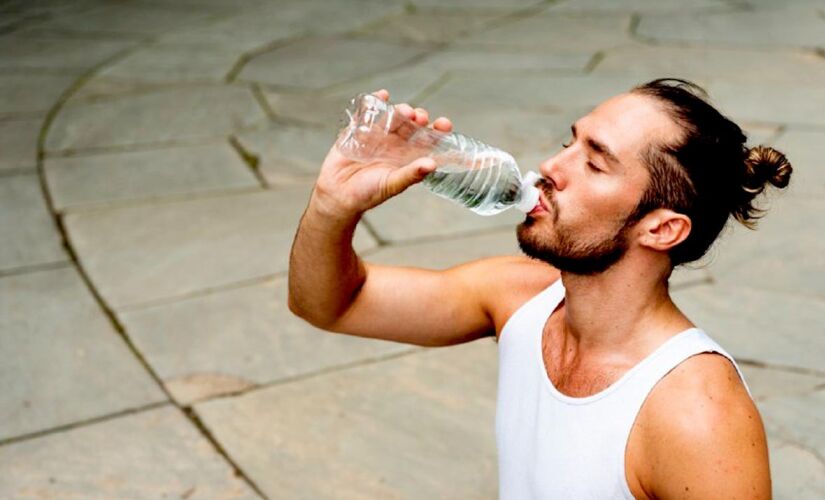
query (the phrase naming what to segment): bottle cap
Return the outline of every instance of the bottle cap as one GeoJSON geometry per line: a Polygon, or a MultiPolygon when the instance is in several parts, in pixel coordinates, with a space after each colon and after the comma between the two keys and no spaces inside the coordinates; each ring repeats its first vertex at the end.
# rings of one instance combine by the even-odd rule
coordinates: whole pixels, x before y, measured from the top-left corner
{"type": "Polygon", "coordinates": [[[534,184],[541,178],[536,172],[530,171],[525,174],[522,182],[520,199],[515,206],[517,209],[525,213],[531,212],[535,207],[539,201],[539,190],[534,184]]]}

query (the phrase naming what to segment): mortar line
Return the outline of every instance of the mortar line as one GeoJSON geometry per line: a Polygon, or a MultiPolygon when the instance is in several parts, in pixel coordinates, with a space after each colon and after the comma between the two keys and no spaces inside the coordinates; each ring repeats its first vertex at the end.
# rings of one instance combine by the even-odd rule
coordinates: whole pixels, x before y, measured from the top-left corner
{"type": "Polygon", "coordinates": [[[735,357],[737,363],[758,368],[774,370],[800,374],[818,377],[825,377],[825,371],[801,367],[771,363],[753,359],[745,358],[735,357]]]}
{"type": "MultiPolygon", "coordinates": [[[[409,356],[425,352],[429,349],[435,349],[435,347],[428,348],[417,346],[412,346],[402,351],[387,354],[327,367],[257,385],[246,389],[229,393],[219,395],[212,398],[198,401],[199,404],[208,401],[240,397],[246,395],[262,390],[307,380],[338,372],[341,372],[355,368],[372,365],[409,356]]],[[[327,335],[337,335],[336,333],[328,332],[327,335]]]]}
{"type": "MultiPolygon", "coordinates": [[[[150,43],[149,40],[123,50],[93,66],[74,81],[58,98],[46,115],[39,134],[37,144],[37,169],[40,180],[42,194],[62,241],[63,246],[76,268],[79,275],[102,312],[108,319],[112,327],[138,362],[155,382],[166,397],[197,429],[202,430],[198,422],[192,420],[187,412],[177,403],[163,383],[162,379],[154,370],[133,342],[115,312],[96,288],[72,245],[61,216],[56,210],[46,179],[44,157],[46,138],[52,124],[71,96],[103,68],[127,57],[135,51],[150,43]]],[[[210,443],[217,454],[221,456],[239,478],[262,498],[268,499],[256,484],[209,434],[202,434],[210,443]]]]}
{"type": "Polygon", "coordinates": [[[146,196],[116,200],[92,201],[69,205],[56,209],[56,213],[62,215],[91,214],[103,211],[135,208],[150,205],[165,205],[198,201],[261,193],[267,191],[256,185],[234,187],[224,187],[198,191],[164,194],[146,195],[146,196]]]}
{"type": "Polygon", "coordinates": [[[260,157],[246,149],[234,134],[229,136],[228,140],[229,144],[238,155],[254,176],[262,188],[269,188],[269,184],[259,168],[260,162],[260,157]]]}
{"type": "Polygon", "coordinates": [[[57,270],[65,268],[72,267],[72,262],[69,260],[64,260],[58,261],[28,265],[7,269],[0,270],[0,278],[47,271],[57,270]]]}
{"type": "Polygon", "coordinates": [[[174,304],[188,300],[204,297],[214,294],[224,292],[246,288],[258,285],[262,285],[278,279],[287,277],[288,271],[282,271],[245,280],[241,280],[184,293],[145,301],[126,304],[122,306],[116,306],[116,311],[120,314],[127,314],[132,312],[145,310],[174,304]]]}
{"type": "Polygon", "coordinates": [[[275,120],[277,116],[273,109],[272,109],[261,88],[258,83],[252,83],[251,86],[251,91],[254,97],[264,112],[271,120],[275,120]]]}
{"type": "Polygon", "coordinates": [[[168,401],[161,401],[138,407],[123,410],[95,417],[85,419],[70,423],[36,431],[8,438],[0,439],[0,447],[39,438],[61,433],[117,419],[123,417],[149,411],[166,406],[172,406],[172,403],[168,401]]]}

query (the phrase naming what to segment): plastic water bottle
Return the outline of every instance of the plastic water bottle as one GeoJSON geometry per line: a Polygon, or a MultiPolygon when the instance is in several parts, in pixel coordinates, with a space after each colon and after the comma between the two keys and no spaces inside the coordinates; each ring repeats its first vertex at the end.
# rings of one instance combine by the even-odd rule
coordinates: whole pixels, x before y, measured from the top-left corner
{"type": "Polygon", "coordinates": [[[336,143],[337,148],[346,157],[357,162],[380,161],[400,167],[427,155],[435,160],[437,168],[425,177],[423,184],[435,194],[458,203],[481,215],[495,215],[513,206],[528,214],[538,203],[539,191],[534,185],[540,176],[530,171],[523,179],[513,157],[506,152],[469,137],[456,133],[446,133],[420,126],[398,113],[392,105],[370,94],[360,94],[352,100],[346,116],[347,122],[336,143]]]}

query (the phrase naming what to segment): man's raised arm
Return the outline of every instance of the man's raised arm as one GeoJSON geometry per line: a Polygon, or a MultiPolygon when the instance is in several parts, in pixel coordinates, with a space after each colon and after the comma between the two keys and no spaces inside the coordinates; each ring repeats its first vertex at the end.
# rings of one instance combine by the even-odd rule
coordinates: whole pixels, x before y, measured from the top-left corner
{"type": "MultiPolygon", "coordinates": [[[[472,281],[481,274],[477,268],[486,265],[481,261],[442,271],[378,266],[363,263],[352,248],[352,237],[362,214],[421,180],[436,167],[429,158],[419,159],[404,167],[398,168],[379,163],[361,164],[347,160],[333,147],[325,160],[308,205],[300,223],[291,251],[289,273],[289,306],[291,311],[318,327],[337,332],[422,345],[447,345],[463,342],[494,333],[493,323],[472,281]]],[[[399,111],[424,126],[428,121],[426,111],[399,104],[399,111]]],[[[448,132],[452,126],[447,119],[439,119],[433,126],[448,132]]],[[[378,92],[379,98],[388,99],[386,92],[378,92]]]]}

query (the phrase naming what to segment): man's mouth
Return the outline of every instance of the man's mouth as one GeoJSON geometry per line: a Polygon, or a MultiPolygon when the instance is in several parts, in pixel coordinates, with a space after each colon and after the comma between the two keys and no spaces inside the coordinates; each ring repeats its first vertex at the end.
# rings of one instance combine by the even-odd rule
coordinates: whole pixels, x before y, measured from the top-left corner
{"type": "Polygon", "coordinates": [[[547,209],[547,204],[544,199],[543,193],[540,193],[538,200],[538,202],[531,212],[527,215],[535,215],[544,212],[549,212],[548,207],[547,209]]]}

